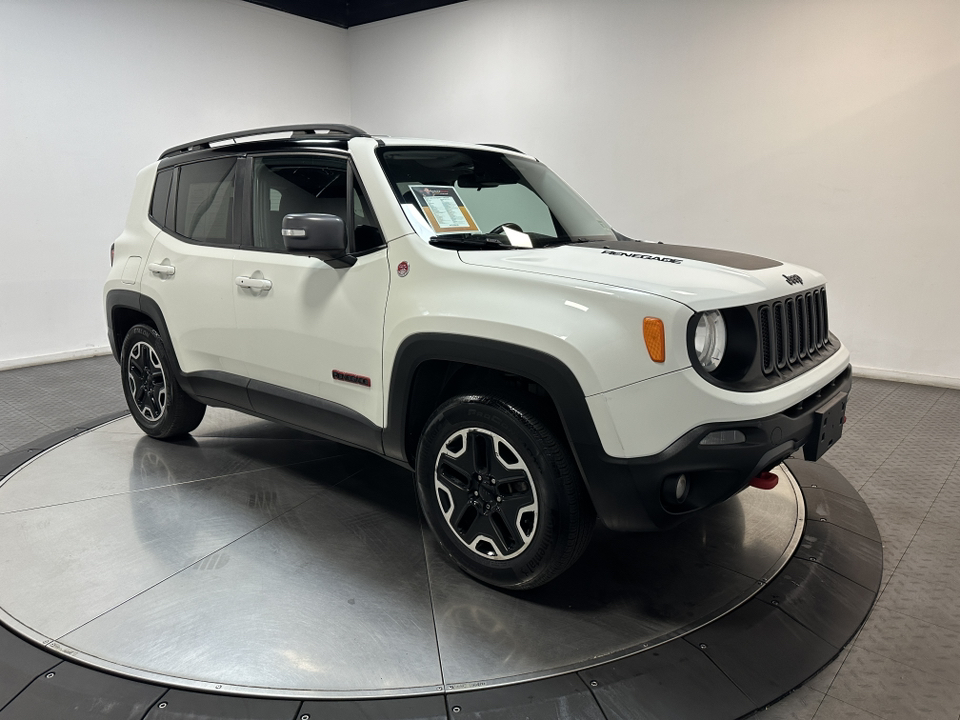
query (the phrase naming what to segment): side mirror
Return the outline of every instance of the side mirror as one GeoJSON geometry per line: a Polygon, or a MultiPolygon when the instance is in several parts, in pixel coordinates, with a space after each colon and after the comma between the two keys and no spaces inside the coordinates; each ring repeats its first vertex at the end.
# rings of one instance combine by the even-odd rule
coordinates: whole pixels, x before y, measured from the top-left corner
{"type": "Polygon", "coordinates": [[[356,263],[356,258],[347,254],[347,239],[344,221],[338,216],[330,214],[303,213],[285,215],[282,221],[282,234],[285,247],[291,254],[306,255],[316,257],[335,267],[349,267],[356,263]]]}

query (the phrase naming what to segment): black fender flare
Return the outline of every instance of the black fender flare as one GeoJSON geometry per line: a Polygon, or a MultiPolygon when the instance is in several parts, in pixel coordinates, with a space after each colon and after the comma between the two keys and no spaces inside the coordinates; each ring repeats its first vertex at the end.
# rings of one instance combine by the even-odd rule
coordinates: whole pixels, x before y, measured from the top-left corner
{"type": "MultiPolygon", "coordinates": [[[[604,450],[580,383],[570,368],[555,356],[520,345],[476,337],[442,333],[414,334],[403,341],[394,358],[387,403],[387,422],[383,432],[383,451],[387,457],[412,467],[415,459],[406,457],[406,423],[412,388],[411,384],[419,365],[430,360],[452,361],[519,375],[539,384],[550,396],[558,412],[565,436],[599,517],[609,527],[615,529],[632,529],[649,526],[648,520],[650,500],[642,496],[626,458],[612,458],[604,450]]],[[[658,490],[654,499],[659,506],[658,490]]]]}
{"type": "MultiPolygon", "coordinates": [[[[123,339],[117,337],[113,325],[114,311],[118,308],[124,308],[136,311],[148,317],[153,322],[165,345],[173,351],[173,346],[167,325],[161,309],[154,300],[137,291],[120,289],[115,289],[108,292],[105,301],[109,341],[114,357],[119,362],[123,339]]],[[[174,373],[179,384],[188,394],[196,397],[189,379],[182,371],[175,352],[171,352],[168,359],[173,366],[174,373]]]]}
{"type": "Polygon", "coordinates": [[[561,360],[545,352],[506,342],[469,336],[443,333],[419,333],[406,338],[399,347],[394,358],[387,401],[387,422],[384,431],[384,451],[386,455],[412,465],[414,458],[408,458],[405,446],[406,424],[411,394],[411,384],[418,367],[424,362],[432,360],[452,361],[518,375],[536,382],[549,394],[557,409],[568,441],[579,463],[579,447],[599,448],[600,439],[588,407],[582,387],[574,374],[561,360]]]}

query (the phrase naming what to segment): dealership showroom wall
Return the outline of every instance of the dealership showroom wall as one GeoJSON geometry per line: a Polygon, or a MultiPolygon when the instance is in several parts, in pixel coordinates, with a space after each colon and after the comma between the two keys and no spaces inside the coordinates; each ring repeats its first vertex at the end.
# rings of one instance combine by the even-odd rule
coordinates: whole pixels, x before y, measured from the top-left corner
{"type": "Polygon", "coordinates": [[[102,286],[111,244],[123,228],[137,172],[166,148],[199,137],[236,129],[305,121],[344,122],[350,119],[348,31],[242,2],[175,0],[171,2],[6,2],[0,3],[0,35],[2,167],[19,168],[18,179],[4,181],[0,209],[7,266],[11,276],[11,298],[0,305],[0,367],[107,351],[102,302],[102,286]]]}
{"type": "Polygon", "coordinates": [[[512,144],[548,162],[621,232],[644,239],[729,248],[795,262],[823,271],[831,285],[831,323],[853,353],[854,366],[865,374],[956,386],[960,381],[960,334],[949,329],[960,308],[954,273],[960,262],[958,195],[958,6],[949,0],[836,2],[540,2],[533,0],[475,0],[345,30],[241,2],[5,2],[2,7],[3,166],[20,170],[5,179],[2,203],[9,294],[0,311],[0,367],[106,350],[100,295],[108,244],[120,233],[136,172],[172,144],[233,129],[306,121],[349,122],[373,133],[512,144]]]}
{"type": "Polygon", "coordinates": [[[0,720],[46,716],[86,718],[380,718],[387,720],[578,718],[764,718],[946,718],[960,720],[960,301],[960,2],[953,0],[501,0],[407,3],[407,14],[345,27],[273,9],[312,3],[229,0],[0,0],[0,242],[4,279],[0,326],[0,720]],[[408,467],[286,428],[212,407],[195,437],[164,444],[142,435],[129,416],[108,342],[103,293],[112,243],[124,229],[138,172],[171,146],[247,128],[315,123],[348,124],[374,135],[510,145],[548,164],[619,232],[639,240],[737,251],[815,269],[828,279],[830,329],[850,352],[853,378],[842,438],[821,461],[779,465],[779,487],[755,484],[711,511],[734,524],[711,536],[709,521],[690,521],[675,533],[618,534],[601,527],[569,581],[528,594],[495,591],[450,569],[422,525],[408,467]],[[80,560],[95,552],[110,610],[68,623],[93,596],[61,589],[44,619],[64,632],[44,635],[8,608],[7,601],[31,610],[31,583],[86,587],[80,560]],[[444,658],[436,686],[396,683],[407,691],[356,696],[334,684],[325,695],[287,683],[286,671],[328,679],[339,670],[388,683],[427,667],[428,650],[444,658]],[[181,562],[203,570],[196,612],[174,600],[148,608],[144,599],[186,576],[165,549],[174,539],[209,546],[209,554],[181,562]],[[122,650],[170,667],[222,662],[241,679],[229,686],[196,674],[135,670],[110,654],[122,650]],[[294,599],[313,579],[339,589],[332,566],[353,573],[335,608],[315,616],[294,599]],[[755,561],[765,533],[784,532],[781,521],[750,519],[794,512],[768,575],[727,556],[734,545],[755,561]],[[240,552],[244,538],[274,524],[312,539],[295,547],[267,543],[257,566],[240,552]],[[291,617],[303,632],[254,669],[239,661],[291,617]],[[430,602],[408,625],[403,604],[372,597],[375,587],[410,593],[422,574],[430,602]],[[491,683],[450,678],[496,662],[501,648],[514,648],[491,683]],[[60,533],[69,551],[55,557],[30,545],[36,529],[60,533]],[[707,593],[720,572],[747,582],[728,603],[707,593]],[[208,657],[189,643],[229,621],[235,637],[222,637],[208,657]],[[314,503],[322,485],[321,521],[275,519],[314,503]],[[214,498],[244,520],[206,517],[214,498]],[[277,489],[243,486],[275,472],[277,489]],[[651,634],[643,645],[621,639],[639,627],[651,634]],[[236,486],[196,498],[214,479],[236,486]],[[687,694],[682,679],[696,674],[705,685],[687,694]],[[684,617],[668,631],[657,629],[671,611],[684,617]],[[99,533],[95,542],[83,539],[78,517],[99,533]],[[795,633],[763,613],[790,617],[795,633]],[[331,655],[324,632],[344,640],[331,655]],[[662,572],[655,584],[629,571],[662,572]],[[135,593],[120,589],[153,571],[135,593]],[[256,671],[279,683],[263,692],[256,671]],[[170,506],[149,505],[170,488],[170,506]],[[381,565],[363,565],[371,547],[381,565]],[[812,616],[835,605],[830,621],[812,616]],[[29,513],[57,514],[30,524],[29,513]]]}

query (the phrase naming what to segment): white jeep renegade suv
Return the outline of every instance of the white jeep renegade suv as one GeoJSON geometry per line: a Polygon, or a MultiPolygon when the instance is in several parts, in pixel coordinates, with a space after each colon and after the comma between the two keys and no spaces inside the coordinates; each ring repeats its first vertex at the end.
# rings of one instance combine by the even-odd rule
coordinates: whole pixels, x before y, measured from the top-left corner
{"type": "Polygon", "coordinates": [[[131,414],[148,435],[163,439],[192,431],[209,405],[232,408],[366,449],[414,469],[423,512],[443,546],[466,572],[494,586],[517,589],[539,586],[569,567],[586,547],[596,517],[613,530],[663,529],[742,490],[751,480],[802,447],[807,459],[817,459],[840,435],[851,377],[848,352],[828,329],[825,279],[815,271],[745,254],[629,240],[615,231],[545,165],[513,148],[370,136],[353,126],[326,125],[261,129],[201,140],[169,150],[139,174],[125,231],[117,240],[104,296],[110,337],[131,414]]]}

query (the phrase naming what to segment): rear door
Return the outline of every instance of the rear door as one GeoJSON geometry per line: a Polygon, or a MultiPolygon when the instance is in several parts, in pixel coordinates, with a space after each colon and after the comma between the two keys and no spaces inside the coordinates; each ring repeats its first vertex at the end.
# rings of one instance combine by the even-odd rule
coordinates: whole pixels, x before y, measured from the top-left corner
{"type": "Polygon", "coordinates": [[[156,301],[162,311],[180,367],[186,373],[224,372],[242,376],[247,373],[238,336],[233,302],[234,288],[233,263],[240,241],[236,195],[238,161],[233,157],[221,157],[182,165],[175,170],[169,203],[162,223],[164,227],[151,248],[142,282],[142,292],[156,301]]]}
{"type": "Polygon", "coordinates": [[[346,154],[312,155],[255,156],[248,160],[248,237],[234,259],[234,277],[269,281],[269,290],[234,286],[237,323],[244,339],[245,358],[251,380],[250,395],[254,410],[365,446],[378,442],[383,413],[382,368],[383,325],[389,280],[386,246],[346,154]],[[343,218],[357,262],[351,267],[335,268],[318,259],[286,253],[281,232],[282,218],[291,213],[329,213],[343,218]],[[313,408],[309,422],[285,415],[295,403],[308,402],[313,408]],[[268,395],[279,394],[290,401],[286,406],[268,395]]]}

